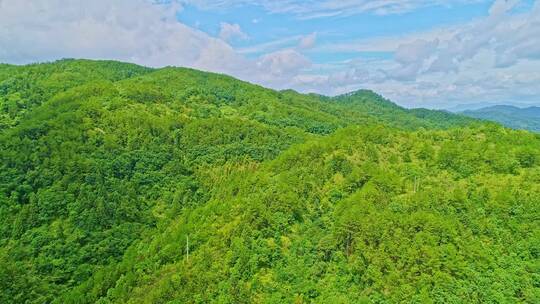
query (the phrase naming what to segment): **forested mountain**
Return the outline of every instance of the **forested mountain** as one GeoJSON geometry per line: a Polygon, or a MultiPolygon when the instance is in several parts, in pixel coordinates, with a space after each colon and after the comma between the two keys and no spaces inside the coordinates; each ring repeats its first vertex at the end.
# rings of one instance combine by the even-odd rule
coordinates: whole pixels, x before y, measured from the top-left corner
{"type": "Polygon", "coordinates": [[[511,128],[528,130],[540,132],[540,107],[530,107],[522,108],[506,105],[499,105],[479,109],[477,110],[470,110],[462,112],[463,115],[475,118],[495,121],[511,128]]]}
{"type": "Polygon", "coordinates": [[[511,129],[446,112],[404,109],[368,90],[333,97],[267,89],[226,76],[182,68],[153,69],[111,61],[64,60],[52,63],[23,66],[0,65],[0,295],[0,303],[381,303],[412,302],[425,303],[538,302],[540,298],[540,135],[511,129]]]}

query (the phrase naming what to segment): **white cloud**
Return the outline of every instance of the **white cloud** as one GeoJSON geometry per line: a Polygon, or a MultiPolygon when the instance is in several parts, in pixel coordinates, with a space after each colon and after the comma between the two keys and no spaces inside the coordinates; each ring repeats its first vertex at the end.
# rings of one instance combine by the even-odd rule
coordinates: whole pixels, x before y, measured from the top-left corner
{"type": "Polygon", "coordinates": [[[152,66],[177,65],[189,66],[204,69],[227,70],[227,61],[223,60],[217,65],[208,65],[208,61],[217,64],[214,58],[208,58],[218,51],[223,57],[231,59],[237,56],[229,45],[176,21],[175,13],[181,8],[175,3],[155,5],[150,2],[141,0],[124,0],[112,1],[100,0],[90,1],[76,0],[67,2],[60,0],[43,0],[27,1],[5,0],[0,3],[0,61],[19,63],[51,60],[64,57],[102,58],[124,60],[152,66]]]}
{"type": "Polygon", "coordinates": [[[520,0],[496,0],[490,8],[488,13],[492,16],[499,16],[504,14],[510,10],[518,4],[519,4],[520,0]]]}
{"type": "Polygon", "coordinates": [[[326,93],[337,94],[349,92],[354,89],[348,89],[349,87],[375,79],[378,76],[365,70],[358,68],[351,68],[348,69],[337,71],[323,75],[319,74],[300,74],[294,77],[293,82],[296,87],[306,89],[318,87],[325,91],[318,91],[321,93],[326,93]]]}
{"type": "Polygon", "coordinates": [[[222,40],[226,41],[230,41],[236,38],[239,39],[247,39],[248,35],[243,32],[239,24],[232,24],[224,22],[223,21],[220,25],[220,29],[219,36],[222,40]]]}
{"type": "Polygon", "coordinates": [[[436,49],[440,41],[437,39],[431,41],[421,40],[419,39],[412,42],[399,45],[395,52],[395,56],[394,57],[396,61],[402,64],[408,64],[413,63],[419,60],[419,58],[428,58],[436,49]]]}
{"type": "Polygon", "coordinates": [[[264,71],[268,72],[273,75],[278,76],[293,76],[303,69],[307,68],[311,65],[311,61],[301,54],[295,50],[290,49],[286,49],[265,55],[261,57],[257,64],[264,71]]]}
{"type": "Polygon", "coordinates": [[[301,39],[298,46],[302,49],[309,49],[315,46],[315,45],[317,38],[317,33],[314,32],[314,33],[307,35],[301,38],[301,39]]]}
{"type": "Polygon", "coordinates": [[[408,80],[414,80],[418,73],[426,69],[426,64],[424,63],[432,59],[432,54],[434,54],[439,43],[438,39],[430,41],[422,40],[419,39],[412,42],[399,45],[396,50],[394,55],[394,59],[400,66],[387,72],[387,77],[399,80],[407,81],[408,80]]]}

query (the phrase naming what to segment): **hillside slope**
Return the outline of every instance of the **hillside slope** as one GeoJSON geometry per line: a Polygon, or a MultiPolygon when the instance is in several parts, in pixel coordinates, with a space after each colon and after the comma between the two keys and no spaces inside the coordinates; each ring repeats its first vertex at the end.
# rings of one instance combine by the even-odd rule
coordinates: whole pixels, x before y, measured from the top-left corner
{"type": "Polygon", "coordinates": [[[111,61],[65,60],[53,63],[27,66],[0,66],[0,218],[0,303],[272,303],[295,302],[339,303],[376,302],[536,302],[540,297],[538,289],[540,136],[442,112],[404,109],[367,90],[332,98],[289,91],[277,92],[221,75],[180,68],[151,69],[111,61]]]}
{"type": "Polygon", "coordinates": [[[493,106],[476,110],[462,112],[462,114],[470,117],[498,122],[508,127],[516,129],[521,129],[540,132],[540,107],[533,107],[521,108],[513,106],[505,106],[502,105],[498,106],[493,106]]]}

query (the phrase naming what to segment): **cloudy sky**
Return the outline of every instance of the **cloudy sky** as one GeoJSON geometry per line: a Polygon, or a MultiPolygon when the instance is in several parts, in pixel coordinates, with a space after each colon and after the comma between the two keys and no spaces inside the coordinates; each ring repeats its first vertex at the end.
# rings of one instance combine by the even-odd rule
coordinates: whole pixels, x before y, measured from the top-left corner
{"type": "Polygon", "coordinates": [[[540,105],[540,0],[287,0],[0,0],[0,62],[19,64],[69,58],[115,59],[156,67],[171,65],[188,67],[230,74],[242,79],[278,89],[291,88],[301,91],[335,95],[362,88],[372,89],[404,106],[441,108],[470,103],[511,103],[540,105]]]}

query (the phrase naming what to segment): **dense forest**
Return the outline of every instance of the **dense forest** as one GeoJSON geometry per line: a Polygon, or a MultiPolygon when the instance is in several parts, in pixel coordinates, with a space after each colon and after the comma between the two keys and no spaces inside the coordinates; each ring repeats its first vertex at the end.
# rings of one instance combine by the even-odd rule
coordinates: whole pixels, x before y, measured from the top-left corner
{"type": "Polygon", "coordinates": [[[0,303],[495,303],[540,303],[540,135],[449,113],[422,109],[407,110],[368,90],[334,97],[271,90],[226,76],[182,68],[153,69],[112,61],[62,60],[57,62],[22,66],[0,65],[0,296],[0,303]]]}

